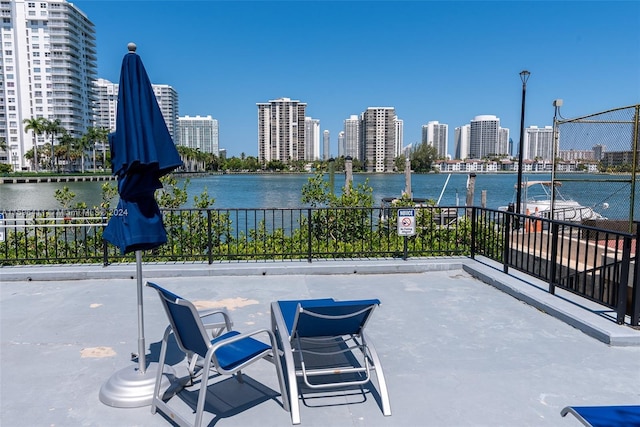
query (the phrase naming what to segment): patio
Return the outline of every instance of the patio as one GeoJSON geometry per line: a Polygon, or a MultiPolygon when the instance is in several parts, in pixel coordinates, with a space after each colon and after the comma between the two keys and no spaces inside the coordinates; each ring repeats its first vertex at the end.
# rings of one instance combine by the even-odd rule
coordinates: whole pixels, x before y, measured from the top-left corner
{"type": "MultiPolygon", "coordinates": [[[[384,417],[372,393],[345,395],[306,400],[301,406],[302,426],[575,426],[582,425],[573,417],[562,418],[559,411],[566,405],[623,405],[640,403],[640,331],[612,322],[610,314],[570,295],[553,296],[538,290],[536,282],[509,277],[479,262],[463,259],[267,263],[143,265],[144,280],[151,280],[205,307],[223,304],[230,310],[236,327],[240,331],[270,326],[270,303],[275,300],[331,297],[338,299],[379,298],[382,302],[368,325],[369,337],[381,357],[390,393],[392,416],[384,417]]],[[[106,406],[97,398],[101,386],[115,372],[131,364],[130,353],[137,350],[135,265],[1,268],[0,273],[1,358],[0,363],[0,424],[7,426],[162,426],[171,424],[159,414],[151,415],[149,407],[123,409],[106,406]]],[[[205,423],[220,426],[291,426],[290,414],[283,410],[272,365],[260,362],[245,370],[246,384],[227,380],[209,389],[222,398],[209,397],[205,423]]],[[[163,330],[168,323],[155,291],[144,288],[144,314],[148,361],[157,361],[163,330]]],[[[177,395],[171,402],[189,416],[191,407],[177,395]]]]}

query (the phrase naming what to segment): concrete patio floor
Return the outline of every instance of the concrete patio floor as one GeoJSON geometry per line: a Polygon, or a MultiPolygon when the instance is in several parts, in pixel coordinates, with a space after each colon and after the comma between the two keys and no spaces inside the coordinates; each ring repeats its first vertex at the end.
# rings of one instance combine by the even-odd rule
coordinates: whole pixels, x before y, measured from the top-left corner
{"type": "MultiPolygon", "coordinates": [[[[203,265],[143,265],[143,277],[203,306],[225,305],[230,311],[237,329],[243,331],[270,326],[269,304],[275,300],[331,297],[338,299],[379,298],[382,302],[368,325],[369,336],[381,357],[389,388],[392,416],[384,418],[373,393],[346,393],[319,398],[310,394],[301,406],[302,426],[581,426],[573,416],[560,417],[560,410],[567,405],[640,405],[640,331],[614,323],[607,312],[566,295],[549,296],[534,283],[505,275],[487,265],[464,259],[443,260],[403,260],[203,265]]],[[[152,415],[149,408],[114,408],[99,402],[99,388],[116,372],[133,364],[129,355],[137,350],[137,323],[135,265],[105,266],[89,266],[0,268],[0,341],[0,426],[163,426],[172,424],[159,414],[152,415]]],[[[245,369],[245,385],[230,379],[210,388],[205,426],[291,426],[290,414],[283,411],[273,364],[262,362],[245,369]]],[[[168,323],[155,291],[144,288],[144,315],[148,362],[157,362],[163,330],[168,323]]],[[[170,400],[180,413],[191,415],[192,390],[188,390],[170,400]]],[[[173,357],[177,372],[182,374],[184,363],[173,357]]]]}

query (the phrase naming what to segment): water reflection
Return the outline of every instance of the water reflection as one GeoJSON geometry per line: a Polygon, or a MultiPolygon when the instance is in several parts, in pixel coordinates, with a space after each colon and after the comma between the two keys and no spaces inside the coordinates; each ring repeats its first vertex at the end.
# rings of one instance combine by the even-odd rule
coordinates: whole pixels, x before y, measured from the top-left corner
{"type": "MultiPolygon", "coordinates": [[[[214,208],[295,208],[304,207],[301,201],[301,190],[311,176],[307,174],[252,174],[248,175],[214,175],[189,179],[187,207],[194,207],[194,195],[199,195],[206,189],[210,197],[215,199],[214,208]]],[[[67,186],[76,196],[72,204],[83,201],[90,208],[101,204],[101,182],[72,182],[60,183],[6,184],[0,186],[0,209],[5,210],[23,209],[27,210],[58,209],[62,207],[54,196],[56,190],[67,186]]],[[[609,218],[627,218],[629,214],[629,203],[630,183],[623,184],[566,182],[563,186],[563,194],[587,206],[594,206],[596,211],[609,218]],[[604,213],[601,208],[605,202],[611,207],[604,213]]],[[[446,206],[463,206],[466,200],[467,174],[452,174],[447,187],[443,190],[448,174],[413,174],[412,179],[413,197],[437,200],[442,195],[440,204],[446,206]]],[[[494,208],[507,205],[514,200],[514,188],[517,178],[515,174],[477,174],[473,205],[481,205],[482,190],[486,191],[487,207],[494,208]]],[[[373,188],[374,203],[377,207],[383,197],[399,197],[406,186],[403,174],[354,174],[354,186],[366,182],[373,188]]],[[[335,175],[335,191],[339,193],[345,182],[344,173],[335,175]]],[[[543,174],[525,175],[526,180],[549,180],[551,176],[543,174]]],[[[635,218],[640,218],[640,195],[636,200],[635,218]]],[[[597,179],[622,179],[615,176],[597,175],[597,179]]],[[[573,179],[587,179],[582,175],[573,179]]],[[[179,178],[179,186],[185,181],[179,178]]]]}

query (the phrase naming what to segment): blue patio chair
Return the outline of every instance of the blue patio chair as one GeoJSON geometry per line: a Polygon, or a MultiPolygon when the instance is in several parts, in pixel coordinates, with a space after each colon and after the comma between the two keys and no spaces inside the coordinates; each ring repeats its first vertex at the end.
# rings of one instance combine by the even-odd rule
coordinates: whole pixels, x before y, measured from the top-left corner
{"type": "Polygon", "coordinates": [[[640,427],[640,406],[628,405],[630,406],[591,406],[587,407],[573,406],[567,406],[560,411],[563,417],[570,413],[574,415],[578,420],[588,427],[640,427]]]}
{"type": "Polygon", "coordinates": [[[385,378],[376,350],[365,337],[364,330],[373,311],[380,303],[378,299],[353,301],[336,301],[332,299],[317,299],[313,300],[285,301],[273,302],[271,308],[272,326],[283,354],[286,383],[293,425],[301,423],[299,405],[298,378],[301,378],[303,386],[310,390],[342,389],[354,387],[361,387],[371,382],[372,372],[376,374],[382,411],[385,416],[391,416],[391,411],[385,378]]]}
{"type": "MultiPolygon", "coordinates": [[[[153,283],[147,281],[147,285],[157,291],[170,323],[163,336],[158,369],[152,402],[151,412],[161,411],[171,419],[181,425],[186,426],[201,426],[211,370],[221,375],[234,375],[238,381],[242,382],[241,370],[257,361],[264,359],[274,362],[285,410],[289,410],[280,360],[273,352],[276,347],[275,335],[269,329],[262,329],[247,333],[242,333],[232,330],[230,317],[225,310],[209,311],[205,315],[217,314],[223,316],[224,320],[222,324],[211,323],[207,324],[203,323],[201,316],[192,303],[153,283]],[[202,368],[199,373],[201,376],[196,409],[196,418],[193,424],[171,409],[164,397],[164,391],[160,390],[168,343],[172,333],[180,350],[186,354],[189,367],[189,381],[192,385],[196,374],[196,359],[202,368]],[[270,346],[252,337],[263,334],[269,340],[270,346]],[[213,339],[207,335],[207,330],[213,330],[213,339]]],[[[175,384],[170,384],[169,389],[175,388],[175,384]]],[[[179,389],[183,384],[177,384],[179,389]]]]}

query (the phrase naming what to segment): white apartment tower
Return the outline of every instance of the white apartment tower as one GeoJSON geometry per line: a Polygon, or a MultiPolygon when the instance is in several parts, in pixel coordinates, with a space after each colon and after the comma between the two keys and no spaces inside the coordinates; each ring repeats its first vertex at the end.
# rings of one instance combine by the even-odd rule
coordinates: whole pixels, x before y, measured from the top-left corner
{"type": "Polygon", "coordinates": [[[83,12],[71,3],[63,0],[1,0],[0,5],[0,36],[2,43],[0,54],[0,137],[7,142],[7,150],[1,155],[4,162],[12,164],[16,170],[30,169],[33,165],[25,159],[25,153],[34,148],[34,141],[39,147],[52,141],[43,135],[35,137],[31,131],[25,132],[24,119],[43,118],[53,121],[57,119],[71,136],[80,138],[93,123],[93,110],[94,92],[92,83],[95,78],[97,62],[94,25],[83,12]]]}
{"type": "Polygon", "coordinates": [[[313,161],[320,160],[320,121],[311,117],[305,117],[305,150],[304,161],[313,161]]]}
{"type": "Polygon", "coordinates": [[[469,158],[470,148],[470,126],[471,125],[467,124],[460,127],[455,128],[454,134],[454,138],[455,150],[454,158],[460,160],[465,160],[469,158]]]}
{"type": "Polygon", "coordinates": [[[510,152],[509,133],[509,128],[499,128],[498,137],[498,141],[496,150],[496,154],[503,156],[508,156],[510,152]]]}
{"type": "MultiPolygon", "coordinates": [[[[119,84],[101,78],[94,81],[94,91],[96,95],[94,105],[94,126],[108,128],[111,133],[116,130],[116,122],[117,100],[119,84]]],[[[178,95],[174,88],[168,85],[160,84],[161,85],[152,84],[153,91],[170,134],[177,146],[178,143],[178,120],[179,114],[178,95]]]]}
{"type": "Polygon", "coordinates": [[[543,128],[539,128],[536,126],[531,126],[525,129],[524,139],[523,143],[524,147],[523,154],[523,159],[533,160],[537,158],[548,161],[553,161],[553,130],[552,126],[546,126],[543,128]]]}
{"type": "Polygon", "coordinates": [[[363,160],[363,153],[361,143],[361,125],[360,118],[356,115],[351,115],[349,119],[344,119],[344,157],[350,156],[353,159],[363,160]]]}
{"type": "Polygon", "coordinates": [[[437,121],[431,121],[422,126],[422,142],[431,145],[436,148],[438,158],[447,158],[448,154],[448,124],[441,124],[437,121]]]}
{"type": "Polygon", "coordinates": [[[473,159],[481,159],[486,157],[504,154],[508,154],[509,131],[500,127],[500,119],[493,115],[478,115],[470,123],[470,147],[469,157],[473,159]]]}
{"type": "Polygon", "coordinates": [[[324,130],[323,133],[323,160],[328,160],[331,158],[330,147],[330,131],[328,130],[324,130]]]}
{"type": "Polygon", "coordinates": [[[361,134],[364,150],[364,158],[362,159],[364,163],[365,171],[374,172],[392,172],[394,167],[394,161],[398,143],[396,135],[397,129],[397,117],[393,107],[369,107],[362,115],[361,134]]]}
{"type": "Polygon", "coordinates": [[[288,98],[280,98],[275,100],[271,100],[266,103],[258,103],[258,157],[260,162],[264,163],[274,160],[279,160],[285,163],[292,161],[304,160],[305,152],[305,115],[306,103],[288,98]]]}
{"type": "Polygon", "coordinates": [[[179,114],[179,103],[177,91],[171,86],[164,84],[152,84],[153,90],[169,132],[177,145],[176,137],[179,114]]]}
{"type": "Polygon", "coordinates": [[[118,91],[118,85],[101,78],[94,81],[94,90],[96,95],[94,107],[94,126],[100,128],[106,128],[111,132],[115,131],[116,123],[116,114],[118,91]]]}
{"type": "Polygon", "coordinates": [[[203,153],[211,153],[217,156],[219,155],[219,128],[218,121],[210,116],[202,117],[198,115],[195,117],[188,116],[178,117],[178,137],[179,145],[198,150],[203,153]]]}
{"type": "Polygon", "coordinates": [[[399,119],[396,117],[394,121],[395,126],[396,130],[395,139],[395,147],[394,158],[400,156],[403,150],[403,132],[404,124],[403,120],[399,119]]]}
{"type": "Polygon", "coordinates": [[[338,157],[346,157],[345,154],[345,133],[344,131],[340,131],[338,135],[338,157]]]}

